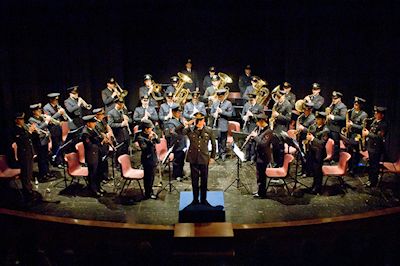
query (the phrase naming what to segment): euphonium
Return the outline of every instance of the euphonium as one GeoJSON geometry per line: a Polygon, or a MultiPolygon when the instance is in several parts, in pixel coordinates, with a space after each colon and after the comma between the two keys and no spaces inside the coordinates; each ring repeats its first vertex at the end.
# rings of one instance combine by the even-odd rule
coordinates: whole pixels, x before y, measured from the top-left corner
{"type": "Polygon", "coordinates": [[[185,88],[184,89],[184,84],[187,83],[191,83],[193,82],[191,78],[188,76],[180,72],[177,73],[177,74],[179,78],[177,85],[175,89],[175,92],[173,96],[174,99],[177,104],[182,105],[185,103],[188,96],[190,92],[189,89],[185,88]]]}
{"type": "Polygon", "coordinates": [[[227,74],[220,72],[219,71],[218,76],[219,76],[221,81],[218,87],[218,89],[225,88],[226,90],[225,94],[224,95],[224,100],[226,100],[228,98],[230,90],[229,87],[226,86],[226,84],[229,84],[233,82],[232,78],[227,75],[227,74]]]}
{"type": "Polygon", "coordinates": [[[256,96],[256,103],[260,105],[265,105],[267,104],[267,100],[270,93],[268,88],[266,86],[268,85],[266,81],[261,79],[260,78],[254,86],[255,88],[253,92],[256,96]]]}

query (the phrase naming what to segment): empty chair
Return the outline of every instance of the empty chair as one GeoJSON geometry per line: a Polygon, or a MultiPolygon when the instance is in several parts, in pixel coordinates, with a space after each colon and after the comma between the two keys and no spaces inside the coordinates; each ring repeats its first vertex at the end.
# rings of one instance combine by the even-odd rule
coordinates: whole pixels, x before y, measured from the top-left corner
{"type": "Polygon", "coordinates": [[[18,188],[18,186],[16,180],[18,179],[21,172],[21,170],[20,169],[10,168],[8,165],[5,155],[0,155],[0,180],[8,181],[12,181],[17,189],[18,189],[20,195],[22,198],[22,193],[18,188]]]}
{"type": "Polygon", "coordinates": [[[289,154],[285,154],[284,159],[283,166],[278,168],[266,168],[265,172],[268,179],[269,178],[266,189],[266,192],[268,192],[268,188],[272,179],[279,179],[283,180],[284,183],[288,193],[290,195],[291,193],[287,184],[285,180],[289,175],[289,168],[290,164],[294,159],[293,155],[289,154]]]}
{"type": "Polygon", "coordinates": [[[79,157],[79,161],[81,164],[85,164],[85,151],[83,142],[80,142],[76,144],[75,147],[79,157]]]}
{"type": "Polygon", "coordinates": [[[343,178],[343,176],[345,176],[347,172],[348,162],[350,160],[351,156],[349,153],[345,152],[340,152],[339,157],[339,161],[337,165],[326,165],[322,166],[322,171],[324,176],[327,176],[324,185],[325,186],[329,178],[334,176],[338,178],[340,182],[342,187],[346,190],[346,187],[343,178]]]}
{"type": "Polygon", "coordinates": [[[235,121],[228,121],[228,125],[227,142],[227,146],[230,147],[232,146],[233,140],[233,135],[232,131],[235,131],[240,132],[240,123],[235,121]]]}
{"type": "Polygon", "coordinates": [[[61,122],[62,136],[62,141],[65,142],[67,138],[68,134],[70,130],[69,125],[68,127],[68,122],[61,122]]]}
{"type": "MultiPolygon", "coordinates": [[[[161,184],[162,180],[162,161],[164,161],[165,157],[167,154],[168,150],[167,146],[167,142],[165,138],[160,138],[160,143],[159,143],[155,145],[156,149],[156,153],[158,160],[159,177],[159,181],[161,184]]],[[[172,162],[174,158],[173,152],[169,155],[168,162],[172,162]]]]}
{"type": "Polygon", "coordinates": [[[67,163],[67,170],[68,174],[72,177],[71,183],[73,182],[74,178],[83,177],[87,183],[88,171],[88,167],[82,166],[80,162],[79,161],[79,157],[78,153],[74,152],[73,153],[69,153],[64,156],[64,158],[67,163]]]}
{"type": "Polygon", "coordinates": [[[384,174],[389,173],[396,174],[394,175],[399,176],[400,174],[400,156],[399,159],[395,162],[381,162],[382,168],[382,172],[381,177],[379,182],[381,182],[384,176],[384,174]]]}
{"type": "Polygon", "coordinates": [[[329,138],[327,142],[325,147],[326,149],[326,153],[327,155],[325,159],[324,160],[324,161],[328,161],[332,160],[333,155],[334,151],[334,140],[330,138],[329,138]]]}
{"type": "Polygon", "coordinates": [[[143,196],[143,190],[139,181],[140,180],[144,178],[144,170],[132,168],[130,159],[130,155],[124,154],[118,157],[118,162],[120,163],[121,167],[121,177],[125,180],[119,194],[120,196],[124,190],[125,186],[128,188],[132,180],[136,180],[137,181],[142,194],[143,196]]]}

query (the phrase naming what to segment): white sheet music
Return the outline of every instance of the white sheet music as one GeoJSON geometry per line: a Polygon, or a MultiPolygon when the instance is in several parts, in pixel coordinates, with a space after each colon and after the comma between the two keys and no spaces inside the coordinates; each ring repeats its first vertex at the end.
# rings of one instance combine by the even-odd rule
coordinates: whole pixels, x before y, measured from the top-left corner
{"type": "Polygon", "coordinates": [[[233,146],[233,151],[243,163],[244,159],[245,161],[245,156],[244,152],[241,151],[239,147],[235,144],[233,146]]]}

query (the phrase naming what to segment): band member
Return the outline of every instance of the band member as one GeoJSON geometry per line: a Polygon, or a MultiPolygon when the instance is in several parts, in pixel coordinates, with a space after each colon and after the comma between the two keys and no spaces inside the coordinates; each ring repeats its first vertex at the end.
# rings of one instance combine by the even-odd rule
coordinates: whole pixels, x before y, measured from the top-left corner
{"type": "Polygon", "coordinates": [[[214,75],[211,77],[211,81],[212,85],[209,87],[207,87],[205,92],[203,96],[204,99],[209,101],[208,102],[208,103],[210,107],[215,100],[216,100],[215,96],[215,92],[217,91],[219,86],[221,82],[220,78],[218,75],[214,75]]]}
{"type": "Polygon", "coordinates": [[[305,97],[304,100],[306,101],[310,101],[314,104],[314,108],[313,106],[314,111],[320,111],[320,110],[324,103],[324,97],[320,95],[321,88],[319,83],[313,83],[312,86],[312,94],[305,97]]]}
{"type": "MultiPolygon", "coordinates": [[[[257,115],[263,113],[263,107],[260,105],[256,103],[255,94],[250,93],[248,96],[249,100],[248,101],[244,106],[242,111],[241,116],[244,122],[243,127],[243,131],[248,133],[252,132],[255,128],[257,119],[256,118],[257,115]]],[[[250,160],[255,161],[255,143],[253,142],[248,142],[248,145],[246,145],[246,160],[248,161],[250,160]]]]}
{"type": "Polygon", "coordinates": [[[211,66],[209,69],[209,74],[204,77],[203,82],[202,92],[206,92],[205,91],[208,87],[212,86],[212,82],[211,81],[212,77],[216,74],[216,71],[214,66],[211,66]]]}
{"type": "Polygon", "coordinates": [[[275,136],[272,141],[273,141],[273,155],[274,161],[278,167],[282,166],[284,157],[284,142],[280,132],[287,131],[291,118],[291,107],[290,103],[286,100],[285,95],[283,90],[281,90],[275,95],[275,99],[277,100],[273,106],[271,116],[270,123],[270,127],[275,134],[275,136]]]}
{"type": "Polygon", "coordinates": [[[305,102],[304,105],[304,110],[302,114],[298,117],[296,124],[296,128],[298,136],[298,142],[302,144],[302,141],[306,139],[306,137],[309,127],[315,123],[315,116],[312,112],[313,108],[313,103],[311,102],[305,102]]]}
{"type": "Polygon", "coordinates": [[[147,96],[149,100],[149,106],[153,106],[154,107],[158,106],[158,101],[160,101],[163,97],[162,98],[162,93],[161,91],[157,92],[155,90],[154,82],[152,76],[153,75],[147,74],[145,75],[144,76],[144,86],[143,86],[139,88],[139,94],[140,98],[143,98],[143,96],[147,96]]]}
{"type": "Polygon", "coordinates": [[[251,72],[251,66],[247,64],[244,70],[244,75],[242,75],[239,77],[238,86],[239,87],[241,96],[243,97],[245,92],[247,88],[247,87],[251,86],[251,79],[252,81],[251,72]]]}
{"type": "Polygon", "coordinates": [[[140,125],[141,130],[140,134],[137,138],[139,145],[141,149],[141,161],[144,171],[144,181],[145,199],[156,199],[156,195],[154,195],[152,189],[154,180],[155,170],[158,160],[156,153],[155,145],[161,142],[160,141],[156,133],[153,131],[154,125],[151,120],[143,120],[140,125]]]}
{"type": "Polygon", "coordinates": [[[126,108],[124,108],[124,100],[121,98],[117,98],[115,108],[111,110],[108,114],[108,123],[112,129],[117,143],[124,143],[118,150],[116,153],[116,158],[123,154],[128,154],[129,150],[130,131],[129,124],[133,121],[128,116],[128,112],[126,108]]]}
{"type": "Polygon", "coordinates": [[[345,126],[345,124],[347,109],[346,105],[341,101],[342,93],[333,90],[332,97],[332,101],[331,105],[327,109],[328,113],[327,114],[327,125],[330,131],[331,137],[334,141],[334,149],[333,160],[337,162],[339,160],[340,144],[340,134],[341,128],[345,126]]]}
{"type": "Polygon", "coordinates": [[[184,74],[188,76],[194,82],[185,84],[185,87],[191,91],[193,91],[197,89],[199,90],[199,81],[198,77],[197,72],[192,69],[192,60],[190,59],[188,59],[185,65],[185,69],[181,72],[184,74]]]}
{"type": "Polygon", "coordinates": [[[224,162],[226,158],[226,145],[228,129],[228,119],[233,116],[233,109],[232,104],[229,100],[225,100],[225,95],[227,91],[224,87],[216,91],[217,97],[218,100],[212,105],[210,113],[211,113],[214,119],[213,124],[213,128],[218,128],[219,132],[218,141],[218,147],[219,159],[220,157],[224,162]]]}
{"type": "Polygon", "coordinates": [[[49,116],[44,117],[42,114],[41,104],[40,103],[31,105],[29,106],[32,112],[32,116],[28,120],[30,124],[35,124],[36,128],[32,135],[32,139],[34,150],[36,151],[39,171],[38,180],[42,182],[46,181],[52,177],[49,171],[49,151],[48,147],[50,140],[50,133],[48,129],[48,125],[51,121],[51,117],[49,116]]]}
{"type": "Polygon", "coordinates": [[[107,114],[110,110],[114,109],[115,105],[115,99],[118,97],[117,88],[114,78],[111,78],[111,79],[107,81],[107,88],[103,89],[101,93],[102,100],[104,104],[105,108],[105,113],[107,114]]]}
{"type": "Polygon", "coordinates": [[[349,118],[347,122],[346,127],[349,132],[347,132],[347,136],[349,137],[351,144],[349,148],[350,153],[352,154],[351,158],[350,167],[350,173],[354,173],[358,164],[360,160],[360,153],[359,144],[356,139],[357,137],[362,135],[362,124],[364,120],[368,116],[366,112],[362,110],[364,104],[365,104],[366,100],[362,98],[356,96],[354,99],[353,108],[347,111],[348,112],[347,116],[349,118]]]}
{"type": "MultiPolygon", "coordinates": [[[[370,130],[367,129],[365,125],[362,131],[362,136],[366,141],[367,148],[369,159],[369,167],[368,171],[369,177],[369,181],[367,184],[368,187],[373,187],[377,186],[378,182],[379,164],[384,154],[385,146],[384,148],[385,138],[388,128],[387,122],[385,120],[385,113],[387,109],[386,107],[380,107],[374,106],[374,119],[370,127],[370,130]]],[[[366,123],[366,121],[363,122],[366,123]]]]}
{"type": "Polygon", "coordinates": [[[293,109],[295,105],[296,100],[296,96],[292,91],[291,93],[292,85],[288,82],[284,82],[283,87],[284,92],[286,100],[291,104],[291,108],[293,109]]]}
{"type": "Polygon", "coordinates": [[[257,87],[255,87],[257,83],[260,79],[258,76],[252,76],[251,79],[251,85],[247,87],[245,91],[242,96],[243,99],[248,100],[248,94],[253,93],[256,88],[257,87]]]}
{"type": "Polygon", "coordinates": [[[215,157],[216,149],[215,138],[212,129],[206,126],[205,125],[205,119],[202,113],[198,112],[193,117],[193,119],[186,123],[182,133],[188,136],[190,143],[189,149],[187,155],[186,161],[190,163],[192,185],[193,191],[193,200],[192,204],[199,204],[199,179],[201,179],[200,192],[200,204],[209,205],[207,201],[207,192],[208,170],[209,163],[213,163],[215,157]],[[209,154],[208,147],[209,140],[211,143],[211,154],[209,154]],[[195,126],[190,126],[193,122],[195,126]]]}
{"type": "Polygon", "coordinates": [[[25,113],[17,113],[15,117],[15,121],[14,136],[13,142],[15,142],[17,146],[17,156],[21,172],[19,176],[22,184],[22,190],[23,196],[25,201],[29,201],[33,199],[33,195],[34,195],[31,182],[33,178],[33,155],[34,155],[32,142],[31,138],[32,134],[35,130],[35,124],[30,124],[29,128],[25,124],[25,113]]]}
{"type": "Polygon", "coordinates": [[[194,114],[198,112],[202,113],[205,117],[207,113],[206,110],[205,105],[204,103],[200,101],[200,91],[198,90],[194,90],[196,91],[191,92],[192,98],[191,102],[186,103],[184,107],[184,113],[183,115],[186,120],[190,120],[192,119],[194,114]]]}
{"type": "Polygon", "coordinates": [[[165,136],[170,139],[169,148],[174,144],[173,152],[174,156],[173,165],[173,177],[179,181],[181,181],[183,177],[183,169],[184,165],[185,153],[186,144],[185,137],[182,133],[184,126],[181,121],[181,110],[179,105],[173,104],[171,108],[172,112],[172,118],[168,120],[165,126],[165,136]]]}
{"type": "Polygon", "coordinates": [[[178,85],[179,77],[175,76],[172,76],[170,79],[171,85],[168,86],[165,92],[166,95],[172,93],[172,95],[174,94],[177,86],[178,85]]]}
{"type": "MultiPolygon", "coordinates": [[[[60,153],[56,156],[58,150],[62,142],[62,132],[61,125],[56,123],[50,123],[48,126],[50,132],[52,144],[53,165],[62,168],[63,159],[62,157],[62,153],[60,153]]],[[[57,121],[61,122],[66,116],[65,110],[59,105],[59,97],[60,93],[50,93],[46,96],[49,98],[49,102],[43,108],[43,112],[47,115],[52,117],[53,121],[57,121]]]]}
{"type": "Polygon", "coordinates": [[[267,166],[271,161],[271,143],[273,138],[273,134],[272,130],[268,127],[267,120],[267,116],[263,113],[259,113],[261,114],[256,115],[257,122],[256,123],[257,130],[253,130],[249,135],[248,138],[253,138],[255,145],[255,152],[256,170],[258,190],[254,195],[254,197],[259,198],[266,198],[266,178],[267,178],[265,173],[267,166]]]}
{"type": "Polygon", "coordinates": [[[81,138],[84,146],[85,152],[85,161],[87,165],[88,169],[88,185],[90,190],[94,196],[99,197],[103,196],[105,191],[100,187],[101,180],[100,171],[102,162],[101,145],[101,137],[95,130],[97,120],[95,119],[95,115],[88,115],[83,117],[83,120],[86,124],[82,131],[82,135],[81,138]]]}
{"type": "Polygon", "coordinates": [[[168,120],[172,118],[172,115],[171,106],[174,105],[173,94],[172,92],[168,92],[170,93],[166,93],[166,102],[162,104],[161,105],[159,111],[158,118],[159,116],[160,123],[165,124],[168,120]]]}
{"type": "Polygon", "coordinates": [[[136,107],[134,112],[133,119],[136,123],[139,123],[145,120],[151,120],[154,124],[158,119],[158,115],[156,110],[155,107],[150,105],[150,101],[148,96],[144,95],[141,99],[141,106],[136,107]]]}
{"type": "Polygon", "coordinates": [[[311,193],[317,194],[321,194],[322,184],[322,179],[323,175],[322,170],[323,161],[326,156],[326,150],[325,146],[329,138],[329,128],[325,125],[326,115],[324,112],[316,112],[316,121],[315,125],[309,127],[308,132],[306,136],[306,143],[304,143],[306,151],[306,172],[310,172],[313,173],[314,180],[311,189],[311,193]]]}
{"type": "Polygon", "coordinates": [[[69,98],[67,98],[64,102],[64,104],[68,113],[68,116],[73,120],[68,123],[70,131],[78,128],[82,126],[83,125],[82,116],[82,107],[89,109],[91,109],[87,107],[91,107],[79,96],[78,86],[74,86],[67,89],[69,93],[69,98]]]}
{"type": "MultiPolygon", "coordinates": [[[[93,114],[95,115],[96,123],[94,130],[101,136],[102,142],[100,149],[102,156],[106,156],[109,154],[110,150],[110,146],[114,146],[113,142],[114,136],[111,128],[108,124],[107,122],[107,118],[105,115],[105,109],[103,108],[95,108],[97,109],[93,109],[93,114]]],[[[101,181],[110,179],[108,175],[108,161],[102,157],[102,161],[101,166],[99,170],[99,174],[100,178],[101,181]]]]}

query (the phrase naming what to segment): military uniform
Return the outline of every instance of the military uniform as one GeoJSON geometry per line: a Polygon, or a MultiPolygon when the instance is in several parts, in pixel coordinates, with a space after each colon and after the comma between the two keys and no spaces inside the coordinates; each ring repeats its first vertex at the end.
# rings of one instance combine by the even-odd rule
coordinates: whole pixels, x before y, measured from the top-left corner
{"type": "MultiPolygon", "coordinates": [[[[127,109],[123,108],[122,110],[118,110],[115,108],[108,113],[108,123],[112,129],[117,142],[118,143],[124,143],[118,150],[116,156],[116,158],[123,154],[128,154],[129,148],[129,141],[130,139],[128,127],[121,124],[124,120],[124,116],[122,115],[127,115],[128,113],[127,109]]],[[[129,119],[129,123],[133,122],[132,121],[130,117],[129,119]]]]}
{"type": "Polygon", "coordinates": [[[194,117],[191,116],[194,114],[195,109],[197,109],[197,111],[201,113],[205,116],[207,115],[205,104],[202,102],[198,101],[195,105],[193,102],[186,103],[184,107],[184,111],[183,115],[185,119],[190,120],[194,117]]]}
{"type": "Polygon", "coordinates": [[[359,144],[356,140],[357,135],[361,135],[362,133],[362,123],[367,117],[368,116],[366,112],[362,110],[357,111],[353,109],[349,110],[348,113],[349,119],[352,123],[352,127],[349,127],[350,133],[349,131],[348,135],[350,139],[349,143],[348,150],[352,156],[349,163],[352,172],[354,172],[360,161],[360,155],[359,144]]]}
{"type": "Polygon", "coordinates": [[[310,99],[314,106],[314,111],[320,111],[324,103],[324,97],[318,94],[319,95],[312,95],[311,94],[310,99]]]}
{"type": "Polygon", "coordinates": [[[82,109],[78,104],[78,100],[73,98],[69,97],[64,102],[65,107],[68,114],[72,121],[68,123],[70,130],[73,130],[83,126],[82,115],[82,109]]]}
{"type": "Polygon", "coordinates": [[[165,137],[170,139],[169,148],[174,145],[173,151],[174,155],[173,166],[173,178],[183,177],[183,171],[185,155],[184,149],[186,148],[186,141],[185,137],[182,132],[184,125],[177,118],[173,117],[172,119],[169,119],[165,125],[165,137]]]}
{"type": "Polygon", "coordinates": [[[158,98],[162,98],[162,94],[161,92],[157,93],[158,92],[153,92],[152,94],[148,94],[148,93],[150,89],[148,87],[144,86],[143,86],[139,88],[139,97],[141,98],[146,95],[148,95],[149,99],[149,106],[156,107],[158,105],[157,101],[158,100],[154,98],[153,95],[158,98]]]}
{"type": "MultiPolygon", "coordinates": [[[[136,123],[140,123],[142,118],[145,116],[145,111],[146,109],[141,106],[137,106],[139,107],[136,107],[134,112],[133,119],[136,123]]],[[[156,122],[158,119],[158,115],[156,110],[154,106],[148,106],[147,111],[150,115],[148,118],[149,119],[153,122],[156,122]]]]}
{"type": "Polygon", "coordinates": [[[291,91],[286,94],[285,95],[285,99],[290,103],[291,107],[291,109],[293,109],[295,105],[296,99],[296,95],[292,92],[291,91]]]}
{"type": "MultiPolygon", "coordinates": [[[[51,123],[48,126],[50,133],[52,144],[52,152],[53,156],[56,155],[62,142],[62,132],[61,125],[56,125],[51,123]]],[[[62,115],[58,112],[59,108],[57,105],[54,106],[49,103],[47,103],[43,108],[43,112],[47,115],[51,116],[54,119],[58,121],[62,121],[63,119],[62,115]]],[[[60,152],[57,157],[55,157],[53,162],[55,166],[60,165],[63,163],[62,155],[60,152]]]]}
{"type": "Polygon", "coordinates": [[[173,102],[169,103],[166,102],[166,103],[161,104],[159,111],[158,117],[161,122],[165,124],[166,122],[166,118],[170,112],[171,108],[171,107],[174,103],[173,102]]]}
{"type": "Polygon", "coordinates": [[[187,154],[186,161],[190,163],[191,175],[193,191],[193,198],[194,203],[199,203],[199,178],[201,178],[201,191],[200,200],[202,203],[206,203],[207,192],[208,166],[210,158],[215,158],[216,149],[215,138],[213,132],[211,128],[204,126],[201,130],[194,126],[195,127],[188,127],[184,128],[182,133],[188,136],[190,142],[190,146],[187,154]],[[208,147],[209,140],[211,143],[212,149],[211,154],[209,154],[208,147]]]}
{"type": "Polygon", "coordinates": [[[251,83],[252,77],[253,76],[249,75],[244,74],[239,77],[238,85],[240,92],[241,96],[244,97],[245,92],[248,87],[252,85],[251,83]]]}
{"type": "MultiPolygon", "coordinates": [[[[102,120],[97,120],[95,131],[103,138],[102,134],[107,135],[108,131],[107,130],[108,125],[106,120],[105,118],[102,120]]],[[[99,171],[100,180],[107,180],[108,178],[108,162],[105,158],[104,162],[102,159],[102,163],[100,168],[99,171]]],[[[110,151],[110,145],[106,143],[103,143],[100,147],[100,152],[102,156],[102,158],[108,155],[110,151]]]]}
{"type": "Polygon", "coordinates": [[[327,125],[330,131],[331,136],[334,141],[334,153],[333,160],[338,162],[339,158],[340,146],[340,134],[341,128],[345,126],[345,124],[347,109],[346,105],[341,102],[337,104],[332,106],[331,107],[331,114],[334,115],[334,119],[328,119],[327,121],[327,125]]]}
{"type": "Polygon", "coordinates": [[[297,124],[301,125],[305,128],[299,132],[299,143],[306,139],[307,132],[309,127],[315,123],[315,115],[312,113],[311,113],[307,116],[303,113],[298,117],[297,122],[297,124]]]}
{"type": "Polygon", "coordinates": [[[226,154],[226,145],[228,129],[228,119],[232,117],[233,115],[233,110],[232,103],[227,100],[221,101],[223,102],[218,101],[214,102],[211,108],[210,114],[211,112],[211,114],[215,113],[218,107],[222,109],[222,113],[220,113],[215,124],[219,131],[218,142],[218,151],[220,156],[224,161],[226,154]]]}
{"type": "Polygon", "coordinates": [[[107,115],[109,111],[113,109],[114,109],[115,105],[115,100],[117,97],[118,96],[112,97],[113,91],[108,88],[106,88],[102,90],[101,94],[102,100],[104,104],[105,108],[105,112],[107,115]]]}
{"type": "MultiPolygon", "coordinates": [[[[244,128],[243,126],[243,131],[249,133],[253,131],[255,129],[256,125],[256,116],[259,114],[263,113],[263,107],[260,105],[256,103],[253,105],[249,102],[247,102],[244,106],[242,111],[241,114],[242,119],[244,119],[244,117],[247,113],[249,111],[253,113],[253,114],[254,115],[249,117],[247,122],[245,122],[246,124],[244,128]]],[[[254,160],[255,156],[255,143],[254,141],[250,141],[246,147],[246,159],[249,160],[254,160]]]]}
{"type": "Polygon", "coordinates": [[[205,91],[208,87],[212,86],[211,77],[213,76],[209,75],[206,75],[203,80],[203,88],[202,86],[203,90],[201,91],[204,91],[205,93],[205,91]]]}
{"type": "Polygon", "coordinates": [[[48,145],[50,141],[50,133],[48,129],[48,125],[42,116],[37,117],[30,117],[28,122],[36,124],[36,128],[40,129],[48,133],[47,134],[43,132],[38,133],[33,131],[32,138],[33,145],[37,155],[38,166],[39,172],[39,179],[43,180],[47,178],[49,174],[49,154],[48,145]]]}
{"type": "Polygon", "coordinates": [[[242,96],[243,99],[248,100],[248,94],[253,94],[255,89],[251,84],[250,86],[248,86],[242,96]]]}
{"type": "Polygon", "coordinates": [[[212,86],[207,87],[203,95],[203,98],[206,100],[208,100],[209,97],[215,95],[215,93],[218,88],[211,85],[212,86]]]}
{"type": "Polygon", "coordinates": [[[192,82],[193,83],[187,83],[185,84],[185,88],[189,89],[190,91],[191,92],[196,90],[196,88],[199,88],[199,81],[198,77],[197,72],[193,70],[189,71],[186,69],[184,70],[181,71],[181,72],[186,75],[190,78],[191,78],[192,82]]]}
{"type": "Polygon", "coordinates": [[[283,131],[287,132],[291,118],[291,106],[289,102],[285,99],[282,103],[276,102],[273,107],[273,110],[277,111],[279,114],[275,119],[273,130],[275,136],[273,139],[273,151],[274,161],[278,166],[282,166],[284,157],[284,143],[280,133],[283,131]]]}
{"type": "Polygon", "coordinates": [[[268,165],[272,161],[271,154],[271,145],[273,138],[273,134],[272,130],[267,127],[263,127],[258,133],[258,137],[257,135],[254,139],[255,144],[255,154],[256,170],[258,190],[257,194],[261,197],[266,197],[266,179],[267,177],[265,173],[266,169],[268,165]]]}

